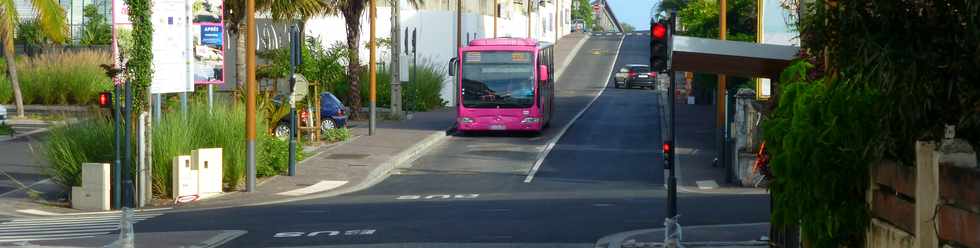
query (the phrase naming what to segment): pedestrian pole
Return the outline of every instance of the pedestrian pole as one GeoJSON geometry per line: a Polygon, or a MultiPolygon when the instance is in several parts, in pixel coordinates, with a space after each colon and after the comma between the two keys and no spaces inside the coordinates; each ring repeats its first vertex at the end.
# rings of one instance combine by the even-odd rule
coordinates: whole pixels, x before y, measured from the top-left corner
{"type": "Polygon", "coordinates": [[[180,98],[180,102],[181,112],[185,118],[188,112],[188,92],[180,92],[179,94],[180,98]]]}
{"type": "Polygon", "coordinates": [[[256,170],[256,114],[257,108],[256,104],[257,92],[257,84],[255,80],[256,73],[255,68],[256,33],[255,18],[255,0],[246,0],[246,7],[245,11],[246,21],[246,110],[246,192],[255,192],[256,170]]]}
{"type": "Polygon", "coordinates": [[[298,124],[295,99],[292,100],[296,81],[295,75],[296,70],[301,54],[298,37],[298,28],[294,25],[290,27],[290,74],[289,79],[291,92],[289,101],[290,105],[290,127],[288,156],[288,176],[295,176],[296,170],[297,128],[298,124]]]}
{"type": "Polygon", "coordinates": [[[213,84],[208,84],[207,89],[208,87],[208,106],[209,114],[213,114],[213,105],[214,97],[213,84]]]}
{"type": "Polygon", "coordinates": [[[156,93],[158,94],[152,94],[153,96],[153,110],[154,114],[153,115],[153,119],[154,123],[159,123],[161,118],[161,112],[162,98],[160,93],[156,93]]]}
{"type": "Polygon", "coordinates": [[[122,200],[121,196],[122,190],[121,191],[122,182],[121,178],[122,174],[121,147],[121,137],[120,122],[122,118],[121,112],[120,95],[122,91],[120,85],[116,84],[114,87],[113,102],[114,122],[113,120],[114,138],[115,143],[114,150],[114,167],[113,172],[115,180],[113,184],[113,198],[115,201],[113,204],[113,209],[120,209],[122,204],[122,200]]]}
{"type": "Polygon", "coordinates": [[[125,117],[124,134],[125,150],[124,165],[122,168],[122,173],[121,178],[123,178],[122,197],[124,208],[133,208],[132,199],[132,190],[133,185],[132,176],[130,171],[132,160],[132,154],[131,129],[133,126],[132,122],[133,102],[133,89],[131,80],[127,80],[125,84],[125,117]]]}
{"type": "Polygon", "coordinates": [[[369,98],[370,102],[369,125],[369,136],[375,135],[376,130],[376,100],[377,96],[376,87],[377,74],[376,53],[377,48],[376,33],[376,13],[377,11],[376,0],[370,0],[370,13],[369,17],[370,25],[370,42],[369,61],[370,93],[369,98]]]}

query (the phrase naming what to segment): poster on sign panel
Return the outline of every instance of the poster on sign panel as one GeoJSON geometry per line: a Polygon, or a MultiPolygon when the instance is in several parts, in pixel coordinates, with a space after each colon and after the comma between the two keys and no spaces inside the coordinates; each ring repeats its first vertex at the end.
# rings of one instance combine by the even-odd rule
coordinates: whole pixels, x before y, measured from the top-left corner
{"type": "Polygon", "coordinates": [[[188,34],[190,30],[190,9],[187,0],[153,0],[151,21],[153,28],[153,40],[152,44],[153,60],[153,77],[150,92],[156,94],[164,93],[193,92],[193,87],[190,71],[191,67],[190,58],[190,38],[188,34]]]}
{"type": "Polygon", "coordinates": [[[194,73],[193,77],[196,84],[219,84],[223,83],[224,60],[224,51],[223,40],[224,36],[222,7],[222,1],[218,0],[192,0],[193,28],[193,41],[194,73]]]}

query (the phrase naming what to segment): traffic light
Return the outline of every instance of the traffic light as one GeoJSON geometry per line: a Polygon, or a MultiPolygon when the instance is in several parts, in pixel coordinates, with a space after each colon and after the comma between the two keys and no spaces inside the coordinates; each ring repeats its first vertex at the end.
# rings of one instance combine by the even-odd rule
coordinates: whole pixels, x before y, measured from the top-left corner
{"type": "Polygon", "coordinates": [[[672,156],[671,158],[672,152],[671,154],[672,145],[670,141],[665,141],[663,144],[663,151],[664,165],[664,169],[672,169],[672,156]]]}
{"type": "Polygon", "coordinates": [[[100,92],[98,96],[98,103],[99,107],[104,108],[111,108],[113,105],[112,96],[111,92],[100,92]]]}
{"type": "Polygon", "coordinates": [[[670,29],[668,22],[662,20],[662,21],[654,23],[651,27],[650,59],[650,66],[653,71],[659,72],[663,72],[667,70],[668,59],[669,55],[668,48],[668,42],[670,39],[670,29]]]}

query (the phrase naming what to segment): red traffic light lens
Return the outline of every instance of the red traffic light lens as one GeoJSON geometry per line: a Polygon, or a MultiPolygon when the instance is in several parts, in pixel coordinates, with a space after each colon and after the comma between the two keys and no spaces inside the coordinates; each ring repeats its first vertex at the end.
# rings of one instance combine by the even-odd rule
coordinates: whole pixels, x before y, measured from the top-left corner
{"type": "Polygon", "coordinates": [[[665,25],[661,23],[657,23],[652,27],[651,32],[652,37],[656,39],[661,40],[665,38],[666,36],[667,30],[665,25]]]}
{"type": "Polygon", "coordinates": [[[670,147],[671,148],[669,143],[664,143],[663,146],[663,152],[666,153],[670,151],[670,147]]]}
{"type": "Polygon", "coordinates": [[[107,92],[100,92],[99,95],[98,99],[98,103],[100,106],[101,107],[109,107],[111,102],[110,97],[111,99],[111,94],[107,92]]]}

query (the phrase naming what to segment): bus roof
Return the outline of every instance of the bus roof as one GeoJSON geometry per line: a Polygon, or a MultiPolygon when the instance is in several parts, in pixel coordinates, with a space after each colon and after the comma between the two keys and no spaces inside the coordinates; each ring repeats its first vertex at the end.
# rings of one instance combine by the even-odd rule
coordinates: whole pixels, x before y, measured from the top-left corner
{"type": "Polygon", "coordinates": [[[506,37],[502,38],[488,38],[478,39],[470,41],[469,45],[472,46],[533,46],[537,45],[537,41],[533,39],[525,38],[517,38],[506,37]]]}

